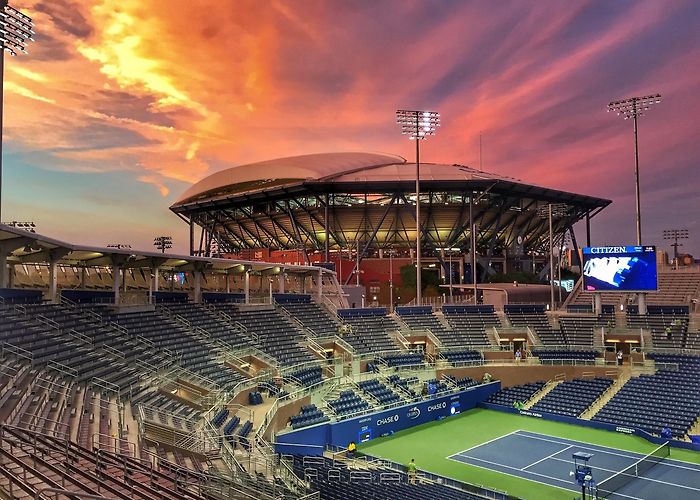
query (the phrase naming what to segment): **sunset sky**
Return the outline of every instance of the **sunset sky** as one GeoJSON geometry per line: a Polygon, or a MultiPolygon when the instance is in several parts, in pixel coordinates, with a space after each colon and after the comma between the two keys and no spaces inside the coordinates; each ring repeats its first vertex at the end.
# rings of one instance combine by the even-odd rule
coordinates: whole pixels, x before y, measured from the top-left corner
{"type": "Polygon", "coordinates": [[[148,250],[156,234],[172,234],[176,251],[186,252],[187,227],[167,209],[190,184],[224,167],[291,155],[341,151],[382,151],[413,159],[412,146],[395,126],[394,111],[398,108],[439,110],[443,127],[423,146],[422,160],[478,166],[479,134],[483,136],[483,170],[519,178],[525,182],[612,199],[613,204],[593,220],[593,244],[634,244],[634,172],[632,123],[605,112],[609,100],[660,92],[664,100],[640,120],[640,160],[644,243],[663,245],[662,229],[687,228],[692,236],[682,249],[700,257],[700,3],[696,0],[606,1],[306,0],[14,0],[10,3],[34,19],[37,35],[28,55],[5,57],[5,81],[3,219],[36,221],[42,234],[85,244],[127,243],[148,250]]]}

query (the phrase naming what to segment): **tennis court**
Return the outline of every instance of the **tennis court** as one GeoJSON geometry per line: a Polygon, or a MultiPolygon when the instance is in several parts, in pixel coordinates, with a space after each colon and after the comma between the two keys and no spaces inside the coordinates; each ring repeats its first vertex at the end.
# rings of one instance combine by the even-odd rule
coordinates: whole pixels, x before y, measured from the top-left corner
{"type": "Polygon", "coordinates": [[[589,463],[593,470],[593,477],[601,489],[617,490],[606,498],[618,500],[629,499],[633,500],[660,499],[687,500],[700,498],[700,465],[675,460],[666,457],[657,452],[656,456],[646,457],[642,454],[521,430],[517,430],[505,435],[449,456],[451,460],[557,487],[580,491],[570,476],[573,466],[572,453],[579,451],[594,454],[589,463]],[[624,476],[619,475],[606,482],[609,478],[628,469],[632,470],[624,476]],[[633,477],[635,469],[639,469],[639,477],[633,477]]]}

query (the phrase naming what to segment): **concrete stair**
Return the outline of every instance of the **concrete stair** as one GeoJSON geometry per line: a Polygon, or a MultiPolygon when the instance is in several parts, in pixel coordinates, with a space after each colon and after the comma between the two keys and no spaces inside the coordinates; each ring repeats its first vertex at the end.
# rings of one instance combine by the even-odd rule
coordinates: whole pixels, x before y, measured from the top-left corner
{"type": "Polygon", "coordinates": [[[593,417],[615,396],[631,377],[631,371],[623,371],[611,386],[586,410],[578,417],[584,420],[589,420],[593,417]]]}
{"type": "Polygon", "coordinates": [[[538,402],[542,399],[550,392],[559,384],[564,380],[553,380],[547,382],[543,388],[532,396],[524,405],[524,409],[529,410],[538,402]]]}

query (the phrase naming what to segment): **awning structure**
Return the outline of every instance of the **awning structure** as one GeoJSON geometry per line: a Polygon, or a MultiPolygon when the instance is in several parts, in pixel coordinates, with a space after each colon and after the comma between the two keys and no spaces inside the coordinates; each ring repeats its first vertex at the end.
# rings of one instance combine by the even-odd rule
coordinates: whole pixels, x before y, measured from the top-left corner
{"type": "MultiPolygon", "coordinates": [[[[194,277],[192,289],[197,289],[200,275],[244,275],[247,284],[249,275],[272,276],[286,276],[293,275],[303,279],[310,276],[317,284],[323,282],[336,283],[335,273],[322,267],[193,256],[189,256],[121,248],[95,247],[65,242],[23,229],[0,224],[0,289],[10,286],[10,266],[34,264],[48,267],[50,277],[46,286],[50,291],[50,300],[55,300],[56,290],[56,267],[61,266],[68,266],[76,268],[109,268],[120,271],[146,268],[153,270],[174,273],[192,273],[194,277]]],[[[119,272],[114,272],[114,282],[112,286],[116,291],[119,287],[119,272]]],[[[315,286],[319,291],[324,287],[315,286]]],[[[280,284],[280,291],[285,286],[280,284]]]]}

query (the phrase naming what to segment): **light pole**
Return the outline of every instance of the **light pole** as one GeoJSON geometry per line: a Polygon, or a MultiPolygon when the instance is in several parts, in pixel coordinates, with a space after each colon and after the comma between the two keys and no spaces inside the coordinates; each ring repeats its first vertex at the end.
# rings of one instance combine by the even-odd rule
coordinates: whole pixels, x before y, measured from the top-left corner
{"type": "Polygon", "coordinates": [[[159,236],[154,238],[154,246],[159,249],[163,253],[165,253],[165,250],[172,248],[172,236],[159,236]]]}
{"type": "Polygon", "coordinates": [[[408,110],[396,110],[396,116],[397,124],[401,126],[401,133],[404,135],[409,135],[409,139],[416,141],[416,251],[416,305],[422,305],[421,260],[421,244],[420,203],[420,149],[419,144],[421,140],[427,139],[428,136],[435,135],[436,128],[440,126],[440,122],[439,113],[430,111],[408,110]]]}
{"type": "Polygon", "coordinates": [[[674,240],[674,243],[671,244],[674,250],[674,262],[677,268],[678,252],[678,247],[683,245],[677,241],[680,239],[688,239],[689,233],[687,229],[673,229],[669,230],[663,230],[663,240],[674,240]]]}
{"type": "Polygon", "coordinates": [[[461,249],[454,247],[448,248],[437,248],[436,250],[445,252],[448,256],[449,274],[449,291],[450,303],[453,303],[453,287],[452,289],[453,281],[452,256],[454,252],[459,252],[461,249]]]}
{"type": "Polygon", "coordinates": [[[26,47],[29,42],[33,40],[34,31],[31,18],[25,15],[8,5],[8,0],[0,0],[0,43],[3,51],[0,54],[0,221],[2,217],[2,145],[4,90],[4,51],[9,52],[12,56],[16,56],[19,52],[26,53],[26,47]]]}
{"type": "Polygon", "coordinates": [[[608,112],[615,111],[618,115],[623,116],[625,120],[632,118],[634,125],[635,168],[635,188],[636,210],[636,227],[637,245],[642,245],[641,222],[640,193],[639,158],[638,151],[638,129],[637,118],[642,115],[648,110],[650,106],[661,102],[661,94],[656,94],[639,97],[634,97],[623,100],[610,102],[608,105],[608,112]]]}

